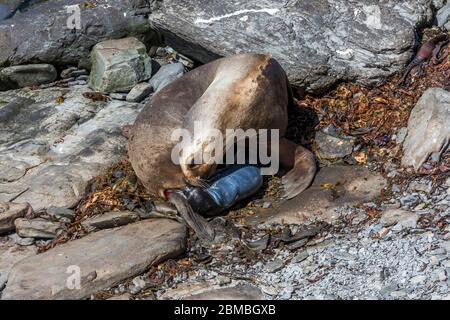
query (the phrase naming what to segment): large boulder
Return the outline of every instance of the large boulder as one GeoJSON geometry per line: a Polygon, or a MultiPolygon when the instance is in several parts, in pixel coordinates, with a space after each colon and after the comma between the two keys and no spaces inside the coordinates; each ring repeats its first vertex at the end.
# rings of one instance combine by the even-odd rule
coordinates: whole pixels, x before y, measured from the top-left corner
{"type": "Polygon", "coordinates": [[[52,1],[40,1],[34,4],[27,9],[11,18],[0,22],[0,66],[16,65],[34,63],[49,63],[57,65],[78,64],[85,66],[89,64],[89,52],[95,44],[104,40],[121,38],[129,36],[135,36],[142,40],[149,40],[153,34],[145,16],[134,13],[147,6],[147,1],[141,0],[114,1],[114,6],[107,0],[98,0],[92,3],[82,0],[54,0],[52,1]],[[81,15],[77,21],[77,10],[81,15]],[[74,28],[80,22],[79,29],[74,28]]]}
{"type": "Polygon", "coordinates": [[[348,1],[344,0],[293,1],[261,0],[239,0],[233,1],[211,0],[207,2],[200,0],[164,0],[156,2],[155,8],[149,18],[153,28],[163,33],[167,44],[182,53],[205,63],[218,57],[245,52],[271,53],[287,71],[289,78],[294,85],[314,90],[326,88],[341,80],[356,80],[365,84],[374,84],[399,71],[408,63],[414,51],[416,28],[432,20],[431,1],[425,0],[385,1],[369,0],[348,1]]]}
{"type": "Polygon", "coordinates": [[[137,275],[143,272],[153,265],[169,258],[173,258],[183,253],[186,247],[186,230],[184,226],[174,221],[166,219],[155,219],[135,223],[116,229],[105,230],[94,233],[80,239],[66,243],[44,253],[24,259],[15,265],[10,272],[7,285],[1,299],[82,299],[88,297],[92,294],[110,287],[124,280],[137,275]]]}
{"type": "Polygon", "coordinates": [[[124,125],[132,124],[143,106],[139,104],[113,100],[95,101],[89,98],[92,92],[86,85],[67,88],[53,88],[33,90],[27,88],[23,89],[0,92],[0,201],[7,201],[17,196],[16,203],[28,202],[37,211],[53,206],[73,208],[83,196],[90,180],[115,163],[119,161],[126,155],[127,141],[121,130],[124,125]]]}
{"type": "Polygon", "coordinates": [[[417,171],[432,153],[442,153],[448,145],[450,138],[450,93],[444,89],[436,88],[431,88],[425,91],[411,112],[408,124],[408,133],[403,145],[403,150],[404,154],[402,160],[403,166],[413,166],[417,171]]]}
{"type": "Polygon", "coordinates": [[[89,84],[92,89],[103,92],[122,92],[131,90],[137,83],[147,80],[151,77],[152,71],[150,58],[147,54],[145,45],[133,37],[105,41],[95,45],[91,53],[92,68],[89,80],[89,84]]]}

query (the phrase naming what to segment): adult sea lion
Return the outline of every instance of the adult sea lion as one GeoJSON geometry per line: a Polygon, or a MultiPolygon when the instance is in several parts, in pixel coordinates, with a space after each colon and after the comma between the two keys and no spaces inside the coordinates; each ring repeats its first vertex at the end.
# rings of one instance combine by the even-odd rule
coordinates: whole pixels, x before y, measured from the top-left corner
{"type": "MultiPolygon", "coordinates": [[[[288,122],[288,105],[291,99],[287,77],[281,66],[270,55],[260,54],[242,54],[216,60],[191,71],[156,93],[138,116],[134,124],[129,131],[129,155],[130,161],[139,179],[151,194],[172,202],[179,202],[171,191],[184,188],[186,184],[201,185],[203,181],[215,173],[217,165],[209,163],[196,164],[192,162],[195,154],[204,150],[209,129],[216,129],[223,133],[228,129],[278,129],[280,134],[279,144],[280,164],[288,172],[282,179],[285,190],[285,195],[288,199],[297,195],[310,185],[316,170],[314,156],[310,151],[284,138],[288,122]],[[176,164],[171,160],[172,151],[178,142],[170,139],[174,130],[184,128],[192,132],[195,121],[202,121],[205,140],[195,139],[190,146],[181,152],[180,161],[181,165],[176,164]]],[[[190,212],[188,219],[197,220],[190,212]]]]}

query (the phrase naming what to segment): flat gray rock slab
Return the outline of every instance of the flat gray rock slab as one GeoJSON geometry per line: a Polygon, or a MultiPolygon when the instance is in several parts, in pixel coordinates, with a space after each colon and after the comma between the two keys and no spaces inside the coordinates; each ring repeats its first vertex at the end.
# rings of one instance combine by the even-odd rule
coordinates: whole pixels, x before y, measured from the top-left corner
{"type": "Polygon", "coordinates": [[[127,150],[127,140],[120,131],[124,125],[132,124],[143,106],[139,104],[115,100],[101,101],[93,101],[83,95],[93,91],[85,85],[68,88],[53,88],[32,90],[28,89],[12,90],[0,93],[0,201],[6,201],[19,195],[14,202],[28,202],[35,211],[53,206],[70,208],[76,205],[84,194],[90,180],[115,163],[123,159],[127,150]]]}
{"type": "Polygon", "coordinates": [[[83,238],[66,243],[41,254],[23,260],[16,264],[11,270],[6,288],[3,292],[2,299],[84,299],[94,293],[112,286],[123,280],[137,275],[143,272],[151,266],[166,259],[176,257],[186,250],[186,230],[184,226],[174,221],[166,219],[155,219],[142,221],[119,228],[100,231],[89,235],[83,238]]]}
{"type": "Polygon", "coordinates": [[[294,198],[283,203],[279,206],[267,211],[267,213],[259,213],[247,219],[247,223],[254,224],[264,223],[275,224],[301,224],[310,219],[316,219],[328,222],[333,222],[337,217],[336,209],[345,205],[355,205],[364,202],[370,201],[379,196],[381,191],[386,185],[386,181],[381,175],[374,173],[363,167],[353,166],[338,166],[324,167],[318,172],[312,185],[301,194],[294,198]],[[335,186],[336,193],[328,187],[335,186]]]}
{"type": "Polygon", "coordinates": [[[264,53],[271,53],[286,70],[290,80],[294,85],[315,91],[326,88],[341,80],[349,81],[356,80],[365,84],[374,84],[399,71],[408,63],[413,54],[416,27],[432,19],[431,1],[423,0],[387,1],[363,0],[354,1],[338,0],[319,0],[315,1],[241,0],[234,1],[212,0],[206,2],[202,0],[163,0],[155,3],[152,13],[149,17],[152,27],[164,34],[166,43],[179,52],[202,62],[208,62],[218,57],[247,52],[264,53]]]}

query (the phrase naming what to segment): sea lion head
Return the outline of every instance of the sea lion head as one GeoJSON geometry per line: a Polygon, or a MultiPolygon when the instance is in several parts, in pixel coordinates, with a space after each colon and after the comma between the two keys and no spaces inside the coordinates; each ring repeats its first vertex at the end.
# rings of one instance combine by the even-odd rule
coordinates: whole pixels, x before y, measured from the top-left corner
{"type": "Polygon", "coordinates": [[[221,158],[223,153],[222,140],[220,131],[212,127],[203,127],[202,131],[189,132],[193,133],[193,140],[188,144],[183,147],[180,153],[180,165],[184,176],[187,182],[192,185],[202,187],[206,186],[205,181],[213,175],[221,158]]]}

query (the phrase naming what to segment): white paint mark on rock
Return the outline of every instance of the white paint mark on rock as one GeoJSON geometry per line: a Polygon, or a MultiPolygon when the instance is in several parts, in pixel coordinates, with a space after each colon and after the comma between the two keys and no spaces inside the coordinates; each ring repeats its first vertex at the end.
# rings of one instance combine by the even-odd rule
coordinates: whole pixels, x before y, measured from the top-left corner
{"type": "Polygon", "coordinates": [[[264,8],[262,9],[245,9],[236,11],[232,13],[227,14],[220,16],[213,17],[209,19],[202,19],[200,18],[195,20],[195,24],[207,23],[205,24],[210,23],[222,20],[223,19],[228,18],[239,15],[249,13],[266,13],[272,15],[273,15],[279,11],[279,9],[273,8],[264,8]]]}

